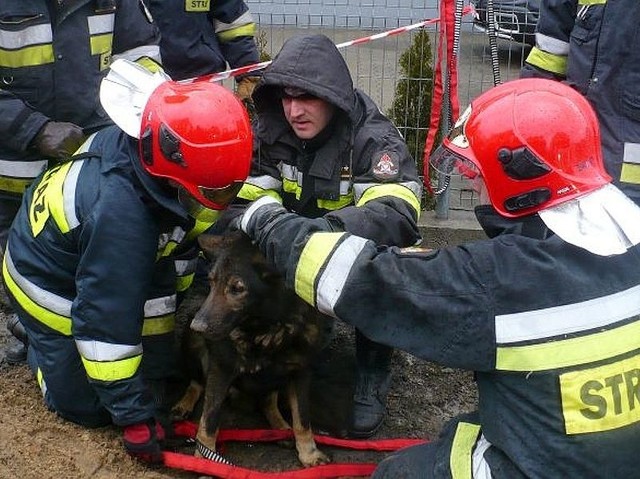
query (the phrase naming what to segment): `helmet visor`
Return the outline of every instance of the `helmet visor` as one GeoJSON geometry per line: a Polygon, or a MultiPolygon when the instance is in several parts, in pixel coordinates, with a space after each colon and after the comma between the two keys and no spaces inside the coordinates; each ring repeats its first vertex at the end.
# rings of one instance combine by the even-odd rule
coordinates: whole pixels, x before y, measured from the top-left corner
{"type": "Polygon", "coordinates": [[[235,182],[226,187],[220,188],[215,188],[197,187],[197,193],[191,194],[182,184],[178,188],[178,200],[192,217],[199,219],[202,214],[207,212],[224,210],[228,205],[235,198],[242,187],[243,182],[235,182]]]}
{"type": "Polygon", "coordinates": [[[225,187],[219,188],[207,188],[202,186],[198,186],[198,190],[203,197],[209,202],[217,207],[214,209],[224,209],[230,202],[234,200],[242,187],[244,183],[241,181],[236,181],[225,187]]]}
{"type": "Polygon", "coordinates": [[[442,145],[431,156],[430,163],[433,169],[438,173],[447,179],[447,186],[450,186],[452,191],[458,192],[460,206],[472,206],[489,203],[486,186],[482,175],[476,164],[466,158],[442,145]]]}

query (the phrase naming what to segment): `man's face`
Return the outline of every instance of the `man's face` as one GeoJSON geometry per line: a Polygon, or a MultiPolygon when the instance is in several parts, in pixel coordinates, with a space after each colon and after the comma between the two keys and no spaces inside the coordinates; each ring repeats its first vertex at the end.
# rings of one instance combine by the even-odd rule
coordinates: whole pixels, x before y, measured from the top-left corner
{"type": "Polygon", "coordinates": [[[282,98],[282,104],[286,120],[287,120],[297,137],[303,140],[308,140],[313,138],[325,128],[331,120],[335,109],[333,105],[323,100],[308,94],[294,97],[284,94],[282,98]]]}

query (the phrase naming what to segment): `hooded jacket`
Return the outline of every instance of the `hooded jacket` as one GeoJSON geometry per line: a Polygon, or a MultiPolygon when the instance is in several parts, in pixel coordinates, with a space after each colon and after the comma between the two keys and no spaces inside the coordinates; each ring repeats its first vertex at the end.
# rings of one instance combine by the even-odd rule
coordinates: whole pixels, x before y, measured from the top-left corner
{"type": "Polygon", "coordinates": [[[294,36],[286,42],[264,74],[253,96],[257,114],[254,155],[251,173],[239,195],[242,199],[253,200],[267,193],[279,197],[286,208],[307,217],[324,217],[333,229],[352,232],[384,244],[395,245],[412,245],[420,239],[416,222],[420,212],[421,187],[414,162],[399,131],[366,94],[354,88],[348,66],[332,41],[324,35],[294,36]],[[330,103],[337,108],[329,125],[313,139],[304,142],[297,138],[284,116],[280,94],[285,86],[298,88],[330,103]]]}

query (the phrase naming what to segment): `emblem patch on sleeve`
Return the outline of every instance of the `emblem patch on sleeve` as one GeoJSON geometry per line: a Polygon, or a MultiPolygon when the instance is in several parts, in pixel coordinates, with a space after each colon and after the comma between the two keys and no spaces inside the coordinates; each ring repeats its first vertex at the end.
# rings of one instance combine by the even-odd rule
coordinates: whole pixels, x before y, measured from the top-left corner
{"type": "Polygon", "coordinates": [[[378,179],[382,181],[393,179],[399,174],[399,163],[397,154],[393,152],[387,152],[383,151],[378,153],[374,157],[373,175],[378,179]]]}

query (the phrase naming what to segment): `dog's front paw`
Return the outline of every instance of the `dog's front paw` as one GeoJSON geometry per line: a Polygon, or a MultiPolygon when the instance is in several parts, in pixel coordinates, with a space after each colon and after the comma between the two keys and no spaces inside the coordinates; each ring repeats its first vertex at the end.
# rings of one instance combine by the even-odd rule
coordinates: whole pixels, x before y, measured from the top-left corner
{"type": "Polygon", "coordinates": [[[298,456],[301,463],[306,467],[316,466],[330,463],[331,459],[325,454],[317,448],[313,448],[308,451],[301,451],[298,456]]]}

